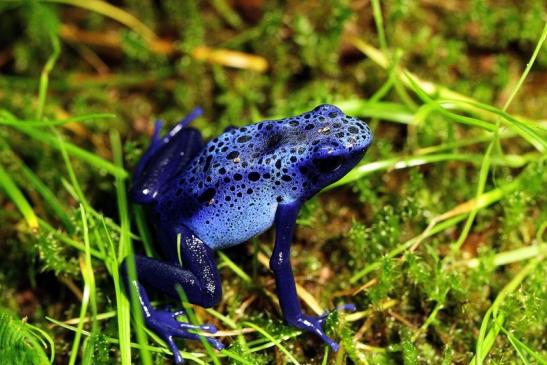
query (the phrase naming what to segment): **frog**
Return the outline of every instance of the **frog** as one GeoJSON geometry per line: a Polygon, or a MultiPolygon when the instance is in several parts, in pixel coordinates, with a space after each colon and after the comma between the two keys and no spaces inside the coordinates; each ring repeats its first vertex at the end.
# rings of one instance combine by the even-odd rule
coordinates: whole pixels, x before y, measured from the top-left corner
{"type": "MultiPolygon", "coordinates": [[[[185,312],[153,308],[145,288],[152,288],[174,298],[180,298],[181,288],[190,303],[206,308],[212,307],[221,301],[222,291],[220,276],[215,263],[214,251],[241,244],[273,227],[275,231],[274,246],[269,265],[274,275],[280,307],[285,322],[303,331],[314,334],[336,351],[340,346],[326,334],[323,327],[330,311],[320,316],[312,316],[304,313],[298,298],[291,263],[291,242],[299,211],[303,204],[324,188],[343,177],[360,162],[373,141],[373,134],[364,121],[347,115],[334,105],[323,104],[301,114],[277,120],[267,120],[241,127],[229,127],[221,134],[205,143],[199,130],[188,125],[203,113],[200,108],[196,108],[167,133],[161,137],[162,121],[156,122],[150,145],[135,167],[132,185],[129,190],[130,201],[147,206],[164,257],[160,259],[139,255],[133,255],[137,275],[129,278],[125,260],[121,267],[126,285],[135,288],[142,310],[145,325],[163,339],[170,349],[177,364],[184,363],[174,339],[179,338],[197,340],[203,335],[218,332],[213,324],[192,324],[177,320],[185,312]]],[[[206,341],[218,351],[225,347],[218,339],[207,336],[206,341]]],[[[355,310],[355,306],[348,304],[337,309],[355,310]]]]}

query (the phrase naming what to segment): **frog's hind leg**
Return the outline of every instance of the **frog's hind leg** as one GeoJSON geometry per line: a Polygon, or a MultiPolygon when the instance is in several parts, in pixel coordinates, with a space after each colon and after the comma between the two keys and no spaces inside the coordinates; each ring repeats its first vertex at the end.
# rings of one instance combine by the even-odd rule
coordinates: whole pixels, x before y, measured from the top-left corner
{"type": "Polygon", "coordinates": [[[164,136],[160,138],[160,133],[162,125],[160,121],[156,122],[154,134],[150,146],[144,154],[135,169],[133,184],[130,190],[130,197],[134,202],[143,204],[153,202],[159,191],[170,178],[177,175],[203,147],[203,143],[200,132],[196,129],[187,126],[190,122],[202,114],[201,108],[195,108],[191,113],[182,120],[164,136]]]}
{"type": "MultiPolygon", "coordinates": [[[[127,274],[125,261],[121,267],[121,273],[127,286],[128,282],[135,288],[142,307],[146,325],[163,339],[173,352],[176,363],[180,364],[183,362],[173,338],[181,338],[197,340],[199,336],[193,331],[198,330],[214,333],[218,330],[212,325],[196,325],[180,322],[175,319],[184,312],[173,312],[166,310],[159,310],[152,307],[144,286],[154,288],[175,298],[181,298],[177,289],[182,289],[190,302],[205,307],[210,307],[218,303],[222,295],[220,277],[216,267],[212,250],[202,241],[188,230],[183,227],[180,241],[180,257],[184,265],[184,269],[177,260],[167,263],[152,258],[136,255],[135,257],[137,280],[130,281],[127,274]]],[[[223,348],[222,343],[215,339],[206,337],[207,341],[215,348],[219,350],[223,348]]]]}

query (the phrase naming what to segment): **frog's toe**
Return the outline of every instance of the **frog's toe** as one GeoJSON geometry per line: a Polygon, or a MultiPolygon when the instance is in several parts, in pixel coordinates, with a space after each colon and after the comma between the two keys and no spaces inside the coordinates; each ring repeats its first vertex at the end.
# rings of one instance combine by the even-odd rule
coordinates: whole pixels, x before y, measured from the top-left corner
{"type": "Polygon", "coordinates": [[[208,336],[207,340],[216,350],[220,351],[224,349],[225,347],[223,343],[218,340],[217,340],[213,338],[209,338],[208,336]]]}
{"type": "Polygon", "coordinates": [[[340,345],[336,342],[329,338],[329,341],[325,341],[334,352],[337,352],[339,349],[340,345]]]}
{"type": "Polygon", "coordinates": [[[352,312],[356,311],[356,307],[354,304],[350,303],[345,303],[347,304],[341,304],[336,307],[335,308],[328,311],[322,316],[325,317],[329,315],[334,312],[343,311],[352,312]]]}
{"type": "Polygon", "coordinates": [[[314,326],[313,330],[310,332],[313,332],[321,338],[332,350],[336,352],[339,348],[339,344],[326,335],[321,325],[320,321],[319,319],[318,324],[319,325],[314,326]]]}
{"type": "Polygon", "coordinates": [[[336,307],[335,310],[338,311],[345,311],[352,312],[356,311],[356,307],[355,304],[351,303],[345,303],[347,304],[342,304],[336,307]]]}
{"type": "Polygon", "coordinates": [[[165,309],[166,312],[171,312],[172,318],[176,318],[180,316],[185,315],[186,313],[184,310],[180,309],[181,310],[172,311],[172,308],[170,306],[165,309]]]}
{"type": "Polygon", "coordinates": [[[316,318],[317,322],[317,323],[312,326],[313,330],[310,332],[314,332],[317,335],[329,346],[330,346],[333,351],[337,352],[339,348],[339,344],[333,340],[328,336],[327,336],[322,327],[322,326],[328,315],[325,315],[320,317],[316,318]]]}
{"type": "Polygon", "coordinates": [[[204,324],[199,326],[200,329],[209,333],[213,334],[217,332],[217,328],[214,325],[210,324],[204,324]]]}
{"type": "MultiPolygon", "coordinates": [[[[206,332],[211,333],[216,333],[217,329],[214,325],[210,324],[206,324],[195,326],[197,325],[191,325],[187,323],[181,322],[180,322],[183,327],[184,328],[189,329],[187,328],[194,329],[199,329],[206,332]]],[[[171,313],[172,318],[175,319],[186,314],[185,310],[180,309],[175,311],[171,313]]],[[[169,312],[171,312],[171,306],[167,306],[164,311],[169,312]]]]}
{"type": "Polygon", "coordinates": [[[184,360],[180,353],[178,348],[174,341],[172,336],[170,336],[166,338],[163,338],[171,351],[173,355],[174,360],[177,365],[180,365],[184,363],[184,360]]]}
{"type": "Polygon", "coordinates": [[[210,324],[196,325],[188,323],[182,322],[178,322],[180,328],[185,331],[188,330],[199,330],[210,333],[212,334],[217,332],[217,328],[214,325],[210,324]]]}
{"type": "Polygon", "coordinates": [[[163,310],[155,310],[150,308],[149,314],[145,319],[146,325],[163,339],[173,353],[174,359],[177,365],[183,364],[183,360],[174,341],[174,338],[180,338],[194,340],[199,340],[203,336],[216,350],[221,350],[225,347],[221,342],[216,339],[197,334],[193,331],[204,331],[209,333],[213,333],[217,332],[217,328],[211,324],[195,325],[190,323],[180,322],[175,319],[186,312],[180,310],[174,312],[163,310]]]}
{"type": "MultiPolygon", "coordinates": [[[[197,334],[192,332],[188,332],[188,329],[196,330],[197,329],[201,329],[201,326],[192,325],[188,324],[184,324],[181,329],[173,329],[171,333],[173,336],[186,339],[195,340],[199,340],[203,337],[212,347],[219,351],[224,349],[224,345],[217,339],[197,334]]],[[[216,330],[216,328],[212,327],[216,330]]]]}
{"type": "Polygon", "coordinates": [[[324,324],[324,323],[331,313],[338,311],[345,311],[352,312],[356,311],[356,307],[355,305],[351,303],[346,303],[348,304],[342,304],[331,310],[326,312],[318,318],[318,320],[320,324],[324,324]]]}

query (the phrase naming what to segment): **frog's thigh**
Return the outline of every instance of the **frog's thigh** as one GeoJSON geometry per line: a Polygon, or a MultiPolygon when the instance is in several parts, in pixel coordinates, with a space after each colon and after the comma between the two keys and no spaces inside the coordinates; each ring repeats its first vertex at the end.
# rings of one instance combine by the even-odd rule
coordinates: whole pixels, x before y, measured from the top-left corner
{"type": "Polygon", "coordinates": [[[180,237],[180,254],[184,268],[176,263],[168,263],[148,257],[136,256],[137,276],[139,281],[143,282],[146,286],[151,286],[175,298],[180,298],[176,288],[179,285],[184,291],[188,299],[191,303],[200,305],[204,307],[216,306],[222,295],[220,276],[217,269],[212,250],[194,234],[188,232],[180,237]]]}
{"type": "Polygon", "coordinates": [[[186,165],[202,150],[203,144],[200,132],[192,128],[184,128],[172,136],[163,138],[169,141],[160,144],[159,148],[154,142],[149,148],[137,166],[134,179],[133,184],[130,190],[130,195],[133,201],[137,203],[148,203],[152,202],[160,191],[165,190],[165,182],[172,177],[181,173],[186,165]]]}
{"type": "Polygon", "coordinates": [[[195,108],[163,137],[160,136],[163,123],[160,119],[155,122],[154,133],[149,146],[139,161],[135,169],[134,174],[136,176],[140,175],[145,167],[149,164],[150,159],[159,154],[162,147],[170,143],[178,133],[187,129],[186,127],[196,118],[202,115],[202,111],[200,107],[195,108]]]}

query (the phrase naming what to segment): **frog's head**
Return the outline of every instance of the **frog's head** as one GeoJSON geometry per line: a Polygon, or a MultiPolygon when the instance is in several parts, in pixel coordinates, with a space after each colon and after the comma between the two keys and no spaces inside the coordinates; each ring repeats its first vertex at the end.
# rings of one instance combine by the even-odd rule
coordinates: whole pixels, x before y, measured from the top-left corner
{"type": "Polygon", "coordinates": [[[310,112],[301,115],[308,123],[304,129],[307,154],[305,161],[299,168],[306,190],[313,194],[344,176],[362,159],[372,141],[373,136],[366,123],[358,119],[346,115],[334,105],[325,104],[317,107],[310,112]]]}

